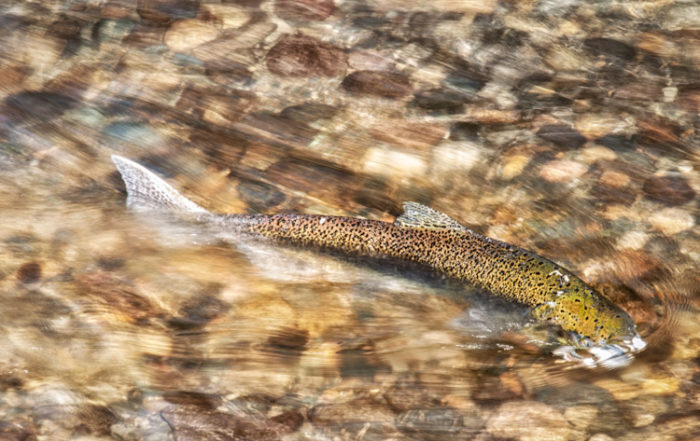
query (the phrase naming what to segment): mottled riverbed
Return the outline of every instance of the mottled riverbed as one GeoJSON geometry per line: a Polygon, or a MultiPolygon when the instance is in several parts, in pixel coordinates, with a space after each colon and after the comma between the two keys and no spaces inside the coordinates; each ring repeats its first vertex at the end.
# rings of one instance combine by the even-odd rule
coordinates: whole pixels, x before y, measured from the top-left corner
{"type": "Polygon", "coordinates": [[[585,1],[232,0],[8,1],[0,5],[0,368],[0,440],[524,440],[688,440],[700,438],[699,192],[700,8],[692,1],[585,1]],[[379,265],[248,241],[223,243],[193,226],[127,212],[123,185],[109,158],[114,153],[146,164],[207,210],[241,213],[298,212],[347,215],[392,221],[405,200],[417,201],[449,214],[474,230],[532,250],[567,267],[629,312],[649,346],[626,367],[584,369],[555,356],[544,341],[556,333],[528,322],[525,308],[490,298],[486,293],[394,266],[379,265]]]}

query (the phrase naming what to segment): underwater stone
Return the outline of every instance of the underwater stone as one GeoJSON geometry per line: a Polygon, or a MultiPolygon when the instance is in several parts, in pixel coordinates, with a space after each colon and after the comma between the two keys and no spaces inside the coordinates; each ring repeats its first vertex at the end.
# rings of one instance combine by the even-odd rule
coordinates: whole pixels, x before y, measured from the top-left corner
{"type": "Polygon", "coordinates": [[[341,75],[347,69],[347,55],[339,48],[311,37],[300,35],[288,36],[281,39],[267,54],[267,67],[272,73],[282,76],[307,77],[329,77],[341,75]]]}
{"type": "Polygon", "coordinates": [[[377,96],[385,98],[400,98],[408,95],[411,91],[411,85],[409,79],[405,75],[397,73],[381,71],[357,71],[347,76],[342,83],[342,87],[348,92],[359,95],[368,95],[377,96]]]}
{"type": "Polygon", "coordinates": [[[667,175],[665,176],[655,176],[646,180],[643,185],[643,190],[647,198],[660,203],[671,206],[681,205],[693,199],[696,196],[694,191],[682,176],[667,175]]]}
{"type": "Polygon", "coordinates": [[[560,147],[570,149],[575,149],[580,147],[586,143],[587,139],[572,127],[565,124],[554,124],[550,125],[544,125],[535,133],[540,137],[555,144],[560,147]]]}
{"type": "Polygon", "coordinates": [[[279,16],[287,20],[324,20],[334,11],[334,4],[333,0],[275,0],[275,13],[279,16]]]}
{"type": "Polygon", "coordinates": [[[137,11],[140,17],[155,22],[161,22],[168,23],[174,20],[184,18],[192,18],[196,16],[199,9],[200,4],[199,0],[138,0],[137,7],[137,11]]]}

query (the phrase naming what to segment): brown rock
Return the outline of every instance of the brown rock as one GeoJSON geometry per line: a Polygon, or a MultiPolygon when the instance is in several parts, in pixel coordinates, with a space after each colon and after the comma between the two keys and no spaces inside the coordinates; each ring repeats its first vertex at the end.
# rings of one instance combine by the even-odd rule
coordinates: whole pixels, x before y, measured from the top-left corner
{"type": "Polygon", "coordinates": [[[357,71],[347,76],[342,83],[342,87],[349,92],[360,95],[371,95],[386,98],[401,98],[411,93],[411,85],[408,78],[403,74],[381,71],[357,71]]]}
{"type": "Polygon", "coordinates": [[[289,20],[324,20],[334,11],[334,4],[333,0],[275,0],[275,13],[282,18],[289,20]]]}
{"type": "Polygon", "coordinates": [[[166,23],[183,18],[192,18],[196,16],[198,12],[200,4],[200,0],[138,0],[137,7],[137,11],[140,17],[144,19],[154,21],[152,22],[166,23]]]}
{"type": "Polygon", "coordinates": [[[487,422],[487,431],[498,437],[518,439],[522,441],[549,441],[568,440],[571,434],[571,428],[563,415],[554,408],[538,401],[510,401],[500,406],[487,422]]]}
{"type": "Polygon", "coordinates": [[[694,191],[682,176],[672,175],[655,176],[646,180],[643,185],[643,190],[647,198],[669,206],[674,206],[683,204],[693,199],[696,196],[694,191]]]}
{"type": "Polygon", "coordinates": [[[195,19],[185,19],[174,22],[168,29],[164,36],[164,42],[170,50],[177,52],[183,52],[215,39],[218,37],[218,29],[214,24],[195,19]]]}
{"type": "Polygon", "coordinates": [[[538,136],[563,148],[572,149],[578,148],[585,144],[587,140],[583,135],[569,125],[563,124],[551,124],[542,126],[537,133],[538,136]]]}
{"type": "Polygon", "coordinates": [[[347,69],[347,55],[339,48],[311,37],[298,34],[291,36],[287,36],[281,39],[267,54],[267,68],[276,75],[284,76],[305,77],[329,77],[341,75],[347,69]]]}
{"type": "Polygon", "coordinates": [[[16,274],[17,279],[22,283],[32,283],[37,282],[41,279],[42,269],[40,264],[36,262],[29,262],[21,265],[17,271],[16,274]]]}

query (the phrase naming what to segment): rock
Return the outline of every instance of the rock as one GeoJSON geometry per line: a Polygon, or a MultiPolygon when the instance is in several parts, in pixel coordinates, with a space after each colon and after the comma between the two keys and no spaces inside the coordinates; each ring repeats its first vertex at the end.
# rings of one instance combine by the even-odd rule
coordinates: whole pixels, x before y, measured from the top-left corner
{"type": "Polygon", "coordinates": [[[567,149],[575,149],[580,147],[587,142],[587,139],[580,133],[570,126],[565,124],[552,124],[542,126],[537,132],[537,136],[553,143],[560,147],[567,149]]]}
{"type": "Polygon", "coordinates": [[[620,188],[624,187],[630,183],[630,177],[623,173],[613,170],[605,170],[601,175],[599,179],[599,183],[611,187],[616,188],[620,188]]]}
{"type": "Polygon", "coordinates": [[[649,235],[647,233],[640,231],[629,231],[622,236],[618,241],[617,244],[620,249],[626,249],[624,248],[635,249],[642,249],[649,239],[649,235]]]}
{"type": "Polygon", "coordinates": [[[609,134],[622,131],[629,128],[626,118],[621,118],[617,115],[610,114],[590,113],[586,113],[576,118],[575,127],[585,138],[591,139],[600,138],[609,134]]]}
{"type": "Polygon", "coordinates": [[[610,162],[614,161],[617,157],[616,153],[610,149],[599,145],[592,145],[584,148],[580,152],[575,158],[586,164],[593,164],[599,161],[603,161],[610,162]]]}
{"type": "Polygon", "coordinates": [[[241,199],[249,205],[254,212],[263,212],[270,208],[277,206],[282,203],[286,199],[285,195],[273,186],[265,183],[259,182],[244,181],[237,186],[237,190],[241,199]]]}
{"type": "Polygon", "coordinates": [[[674,206],[681,205],[691,200],[695,197],[695,192],[681,175],[667,175],[665,176],[654,176],[646,180],[643,185],[643,191],[646,197],[654,201],[670,206],[674,206]]]}
{"type": "Polygon", "coordinates": [[[333,11],[335,6],[333,0],[275,0],[274,9],[277,15],[287,20],[325,20],[333,11]]]}
{"type": "Polygon", "coordinates": [[[569,423],[578,429],[586,429],[597,416],[598,412],[598,408],[593,405],[585,404],[587,405],[581,405],[569,407],[564,411],[564,416],[569,423]]]}
{"type": "MultiPolygon", "coordinates": [[[[463,439],[460,433],[465,426],[463,417],[453,409],[448,407],[435,407],[437,408],[419,409],[411,409],[397,415],[395,423],[398,430],[416,439],[427,440],[442,440],[463,439]]],[[[479,429],[479,427],[470,426],[469,429],[475,431],[479,429]]]]}
{"type": "Polygon", "coordinates": [[[416,106],[423,109],[431,111],[440,111],[448,113],[460,113],[464,106],[466,100],[464,95],[453,90],[445,89],[432,89],[416,93],[412,103],[416,106]]]}
{"type": "Polygon", "coordinates": [[[344,51],[332,45],[308,36],[299,34],[284,37],[267,53],[267,67],[273,73],[280,76],[312,77],[321,76],[331,77],[343,74],[347,67],[347,56],[344,51]]]}
{"type": "Polygon", "coordinates": [[[249,21],[251,17],[251,11],[247,8],[236,5],[226,4],[204,4],[201,8],[218,21],[224,31],[231,29],[238,29],[249,21]]]}
{"type": "Polygon", "coordinates": [[[41,278],[42,272],[42,268],[40,264],[36,262],[28,262],[21,265],[18,269],[16,273],[16,277],[19,282],[24,283],[33,283],[38,282],[41,278]]]}
{"type": "Polygon", "coordinates": [[[553,160],[542,165],[539,175],[546,180],[550,182],[557,182],[559,183],[568,182],[578,178],[585,174],[588,170],[588,166],[579,162],[568,160],[553,160]]]}
{"type": "Polygon", "coordinates": [[[672,235],[680,233],[680,232],[692,229],[695,225],[694,217],[688,211],[678,208],[670,207],[653,212],[649,218],[649,223],[657,229],[668,235],[672,235]]]}
{"type": "Polygon", "coordinates": [[[428,164],[425,158],[417,154],[396,149],[388,149],[380,147],[373,147],[368,149],[363,159],[363,172],[368,174],[392,178],[411,177],[423,176],[428,169],[428,164]]]}
{"type": "Polygon", "coordinates": [[[530,161],[532,157],[529,155],[517,153],[516,154],[512,154],[505,157],[503,165],[501,169],[501,177],[504,179],[511,179],[519,175],[530,161]]]}
{"type": "Polygon", "coordinates": [[[170,50],[177,52],[183,52],[215,39],[219,36],[219,31],[213,23],[194,19],[185,19],[174,22],[165,33],[164,42],[170,50]]]}
{"type": "Polygon", "coordinates": [[[612,437],[606,434],[602,433],[597,433],[592,436],[587,440],[590,441],[613,441],[616,440],[612,437]]]}
{"type": "MultiPolygon", "coordinates": [[[[44,92],[25,91],[9,96],[5,99],[5,104],[11,117],[19,120],[32,119],[47,121],[58,118],[65,112],[75,107],[79,103],[76,99],[70,96],[51,92],[44,92]]],[[[1,109],[0,113],[3,113],[1,109]]]]}
{"type": "Polygon", "coordinates": [[[140,17],[144,19],[159,23],[168,23],[174,20],[185,18],[193,18],[197,15],[200,4],[200,0],[138,0],[137,7],[137,11],[140,17]]]}
{"type": "Polygon", "coordinates": [[[257,55],[252,51],[253,47],[259,44],[276,29],[276,25],[263,20],[246,26],[242,29],[225,33],[222,37],[196,47],[193,51],[194,55],[209,69],[221,72],[247,72],[247,67],[258,62],[257,55]]]}
{"type": "Polygon", "coordinates": [[[487,421],[487,431],[497,437],[517,439],[521,441],[567,441],[572,431],[570,426],[562,414],[552,407],[537,401],[511,401],[501,405],[487,421]]]}
{"type": "Polygon", "coordinates": [[[411,93],[411,85],[409,79],[404,75],[399,73],[380,71],[357,71],[347,76],[342,83],[342,87],[347,91],[353,94],[375,96],[392,99],[403,97],[411,93]]]}
{"type": "Polygon", "coordinates": [[[618,58],[622,60],[629,61],[633,59],[636,55],[636,49],[632,46],[620,41],[608,38],[589,38],[584,41],[584,46],[596,55],[603,55],[618,58]]]}
{"type": "Polygon", "coordinates": [[[619,134],[610,134],[612,135],[607,135],[601,138],[596,139],[596,143],[607,147],[613,150],[617,151],[621,151],[634,149],[636,142],[636,138],[633,136],[619,134]]]}

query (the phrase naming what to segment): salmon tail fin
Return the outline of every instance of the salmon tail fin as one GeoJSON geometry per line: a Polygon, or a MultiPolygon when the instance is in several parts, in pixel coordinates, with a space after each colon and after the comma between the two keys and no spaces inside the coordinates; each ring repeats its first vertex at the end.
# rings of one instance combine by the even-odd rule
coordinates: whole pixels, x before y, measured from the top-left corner
{"type": "Polygon", "coordinates": [[[146,168],[131,160],[117,155],[112,155],[111,157],[125,184],[127,193],[127,207],[139,211],[166,211],[185,212],[195,214],[207,214],[208,211],[183,196],[176,190],[162,179],[146,168]]]}

